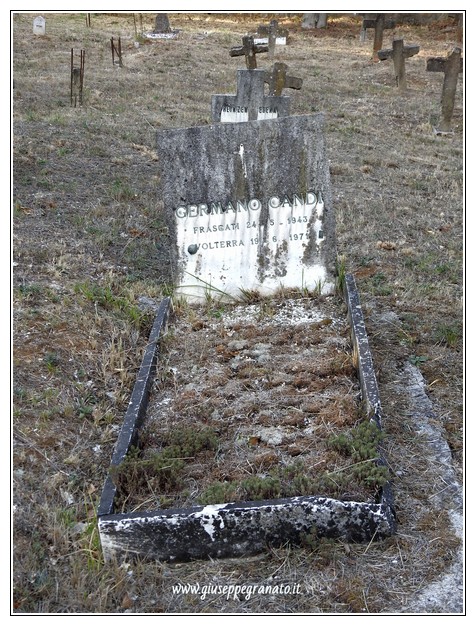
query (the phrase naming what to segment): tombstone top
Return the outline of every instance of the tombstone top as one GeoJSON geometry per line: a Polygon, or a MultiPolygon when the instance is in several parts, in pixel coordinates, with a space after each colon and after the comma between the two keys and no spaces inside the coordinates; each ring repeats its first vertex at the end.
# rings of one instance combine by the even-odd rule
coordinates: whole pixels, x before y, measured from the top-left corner
{"type": "Polygon", "coordinates": [[[289,34],[289,32],[286,28],[279,28],[277,20],[271,20],[270,24],[267,26],[262,25],[258,26],[257,32],[260,36],[264,36],[273,35],[276,37],[287,37],[289,34]]]}
{"type": "Polygon", "coordinates": [[[230,56],[234,57],[237,56],[245,56],[246,65],[249,70],[257,68],[256,55],[258,53],[268,52],[268,46],[263,45],[255,44],[252,36],[244,36],[242,39],[243,45],[239,47],[233,47],[230,51],[230,56]]]}
{"type": "Polygon", "coordinates": [[[228,94],[212,96],[212,122],[245,122],[256,120],[283,117],[289,115],[290,105],[290,97],[275,93],[270,89],[270,94],[266,96],[264,92],[264,84],[272,79],[272,75],[265,70],[258,69],[250,70],[240,68],[237,72],[237,95],[228,94]]]}
{"type": "Polygon", "coordinates": [[[450,61],[456,57],[459,57],[459,64],[458,73],[462,73],[463,69],[463,60],[461,57],[461,48],[456,47],[446,58],[438,57],[427,58],[427,65],[426,70],[432,72],[443,72],[446,74],[450,69],[450,61]]]}

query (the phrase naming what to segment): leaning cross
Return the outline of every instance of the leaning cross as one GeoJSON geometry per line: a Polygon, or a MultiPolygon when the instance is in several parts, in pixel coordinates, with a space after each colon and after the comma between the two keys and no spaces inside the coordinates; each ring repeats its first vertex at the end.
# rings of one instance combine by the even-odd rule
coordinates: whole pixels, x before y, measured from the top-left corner
{"type": "Polygon", "coordinates": [[[404,92],[407,86],[406,82],[405,67],[405,59],[413,56],[419,53],[420,49],[419,45],[404,46],[403,39],[395,39],[392,45],[392,49],[386,49],[378,51],[378,58],[382,61],[392,58],[394,65],[396,84],[400,92],[404,92]]]}
{"type": "Polygon", "coordinates": [[[445,132],[451,132],[451,121],[453,113],[458,76],[463,70],[463,60],[461,57],[461,48],[456,47],[447,58],[436,57],[427,59],[427,65],[426,70],[432,72],[444,72],[444,81],[441,101],[442,105],[442,114],[443,120],[440,131],[445,132]]]}
{"type": "Polygon", "coordinates": [[[281,96],[283,88],[301,89],[303,83],[303,79],[286,75],[288,67],[285,63],[275,63],[272,72],[266,72],[265,77],[265,81],[269,86],[269,96],[281,96]]]}
{"type": "Polygon", "coordinates": [[[244,36],[242,39],[243,45],[240,47],[235,47],[230,50],[230,56],[234,57],[237,56],[245,56],[245,58],[247,69],[257,69],[256,54],[268,51],[268,46],[255,44],[252,36],[244,36]]]}
{"type": "Polygon", "coordinates": [[[384,30],[395,28],[395,22],[390,20],[385,22],[385,14],[377,14],[374,19],[363,18],[362,30],[365,31],[369,28],[374,28],[373,60],[377,63],[378,59],[378,51],[382,50],[383,40],[383,36],[384,30]]]}

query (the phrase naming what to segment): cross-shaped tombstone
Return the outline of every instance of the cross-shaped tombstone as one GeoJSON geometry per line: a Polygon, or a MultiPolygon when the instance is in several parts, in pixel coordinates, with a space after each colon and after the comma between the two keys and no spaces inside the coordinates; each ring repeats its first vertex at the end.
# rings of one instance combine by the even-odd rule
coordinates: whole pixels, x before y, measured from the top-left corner
{"type": "Polygon", "coordinates": [[[385,21],[385,14],[377,14],[374,19],[364,18],[363,21],[362,28],[364,32],[369,28],[374,28],[373,60],[377,63],[378,59],[378,53],[382,48],[384,30],[393,29],[395,28],[395,21],[391,20],[385,21]]]}
{"type": "Polygon", "coordinates": [[[272,94],[265,96],[264,91],[264,83],[273,76],[265,70],[257,69],[253,70],[239,69],[237,73],[237,94],[212,95],[212,122],[223,122],[227,123],[278,118],[289,115],[291,97],[272,94]]]}
{"type": "Polygon", "coordinates": [[[272,20],[268,26],[259,25],[258,30],[258,35],[259,39],[254,35],[254,40],[255,44],[264,43],[268,43],[268,54],[270,58],[274,58],[275,50],[275,46],[279,43],[286,44],[287,37],[289,33],[288,29],[279,28],[277,20],[272,20]]]}
{"type": "Polygon", "coordinates": [[[461,48],[455,47],[447,58],[435,57],[427,59],[427,65],[426,70],[432,72],[444,72],[444,78],[441,102],[442,104],[442,115],[443,119],[440,130],[442,132],[451,132],[451,121],[453,113],[458,76],[463,70],[463,60],[461,57],[461,48]]]}
{"type": "Polygon", "coordinates": [[[275,63],[272,72],[266,72],[265,81],[269,86],[269,96],[281,96],[283,88],[301,89],[303,83],[303,79],[287,75],[288,66],[284,63],[275,63]]]}
{"type": "Polygon", "coordinates": [[[242,38],[243,45],[239,47],[235,47],[230,50],[230,56],[234,57],[237,56],[245,56],[246,65],[248,70],[255,69],[257,68],[256,55],[258,53],[268,52],[268,46],[255,44],[252,36],[247,35],[242,38]]]}
{"type": "Polygon", "coordinates": [[[386,49],[378,51],[378,58],[382,61],[392,58],[394,65],[396,84],[400,92],[404,92],[407,87],[405,69],[405,59],[413,56],[419,53],[420,49],[419,45],[404,46],[404,42],[403,39],[394,39],[392,46],[392,49],[386,49]]]}

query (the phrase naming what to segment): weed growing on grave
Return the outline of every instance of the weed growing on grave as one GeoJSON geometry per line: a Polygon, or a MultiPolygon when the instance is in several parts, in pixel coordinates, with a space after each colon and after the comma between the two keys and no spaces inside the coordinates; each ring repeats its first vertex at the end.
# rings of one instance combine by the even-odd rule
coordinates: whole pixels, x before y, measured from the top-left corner
{"type": "Polygon", "coordinates": [[[342,294],[344,293],[345,281],[346,270],[345,257],[341,255],[342,256],[338,256],[337,260],[336,275],[337,273],[336,282],[336,289],[338,293],[342,294]]]}
{"type": "Polygon", "coordinates": [[[120,465],[111,468],[111,476],[120,493],[125,495],[133,493],[155,493],[158,497],[172,491],[180,491],[183,487],[183,468],[201,453],[215,450],[218,446],[218,440],[213,430],[209,427],[197,428],[182,427],[169,432],[163,437],[161,449],[147,449],[143,450],[139,447],[133,447],[120,465]]]}
{"type": "Polygon", "coordinates": [[[328,438],[327,443],[328,447],[351,459],[353,463],[335,472],[328,472],[326,476],[333,481],[342,482],[342,477],[337,475],[345,471],[344,482],[348,483],[349,477],[371,487],[381,487],[389,480],[388,467],[375,465],[380,459],[379,447],[383,439],[383,434],[375,422],[371,420],[365,420],[353,429],[349,435],[342,433],[328,438]]]}
{"type": "Polygon", "coordinates": [[[461,328],[455,324],[441,324],[436,330],[436,340],[440,343],[444,344],[452,348],[456,347],[462,335],[461,328]]]}

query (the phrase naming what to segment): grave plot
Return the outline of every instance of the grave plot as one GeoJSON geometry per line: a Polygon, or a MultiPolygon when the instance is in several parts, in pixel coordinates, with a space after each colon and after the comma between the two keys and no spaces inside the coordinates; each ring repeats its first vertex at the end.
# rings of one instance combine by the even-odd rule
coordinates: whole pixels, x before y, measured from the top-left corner
{"type": "MultiPolygon", "coordinates": [[[[161,195],[171,237],[177,306],[174,329],[166,339],[158,380],[145,428],[139,428],[145,416],[147,386],[141,367],[140,384],[115,451],[99,508],[98,523],[105,559],[131,554],[162,560],[190,560],[255,554],[270,545],[300,544],[309,536],[368,541],[390,535],[395,527],[387,469],[381,455],[381,417],[380,402],[357,291],[353,277],[339,274],[348,314],[348,328],[340,296],[334,292],[336,259],[334,220],[322,114],[310,115],[157,131],[161,195]]],[[[149,345],[157,345],[163,325],[158,319],[149,345]]],[[[257,70],[246,70],[246,77],[258,76],[257,70]]]]}
{"type": "MultiPolygon", "coordinates": [[[[326,536],[361,541],[384,537],[395,532],[395,522],[387,469],[381,453],[382,438],[380,404],[354,277],[346,276],[347,321],[338,296],[281,297],[239,306],[186,307],[178,312],[170,334],[166,337],[153,398],[148,406],[146,424],[140,429],[147,403],[136,397],[130,406],[138,419],[124,424],[98,511],[98,522],[105,559],[129,554],[165,560],[184,560],[255,554],[269,545],[298,544],[310,537],[326,536]]],[[[142,368],[139,378],[144,391],[147,387],[142,368]]]]}
{"type": "Polygon", "coordinates": [[[340,298],[283,297],[235,307],[188,307],[178,312],[168,336],[153,400],[149,406],[145,426],[139,438],[141,451],[135,450],[116,472],[115,478],[123,497],[123,505],[118,504],[118,510],[181,507],[222,502],[321,494],[353,500],[375,500],[375,492],[387,479],[387,469],[374,466],[380,435],[377,426],[363,419],[358,380],[353,364],[352,345],[340,298]]]}

